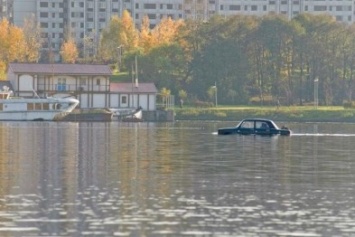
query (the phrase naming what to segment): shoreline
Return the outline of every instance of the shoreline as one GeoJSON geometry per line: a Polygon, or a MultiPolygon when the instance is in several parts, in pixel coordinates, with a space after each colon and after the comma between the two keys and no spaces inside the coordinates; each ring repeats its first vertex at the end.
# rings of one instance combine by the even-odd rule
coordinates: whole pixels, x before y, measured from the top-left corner
{"type": "Polygon", "coordinates": [[[239,121],[246,118],[267,118],[275,121],[290,122],[328,122],[351,123],[355,123],[355,109],[339,107],[319,107],[317,110],[312,107],[301,107],[301,106],[277,108],[273,107],[252,107],[244,106],[242,107],[227,107],[195,108],[192,107],[180,108],[175,109],[175,120],[194,120],[227,121],[239,121]]]}

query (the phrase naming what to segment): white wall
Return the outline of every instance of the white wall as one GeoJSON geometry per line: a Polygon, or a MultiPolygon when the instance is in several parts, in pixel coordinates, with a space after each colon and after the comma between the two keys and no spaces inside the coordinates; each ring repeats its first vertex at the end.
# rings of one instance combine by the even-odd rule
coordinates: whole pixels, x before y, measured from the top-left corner
{"type": "Polygon", "coordinates": [[[94,108],[104,108],[108,106],[105,103],[105,95],[103,94],[94,94],[93,97],[93,101],[92,101],[93,103],[91,107],[94,108]]]}
{"type": "Polygon", "coordinates": [[[149,95],[149,111],[156,110],[156,95],[149,95]]]}
{"type": "Polygon", "coordinates": [[[18,91],[31,91],[36,88],[33,88],[34,80],[32,76],[28,75],[21,75],[19,79],[18,91]]]}
{"type": "Polygon", "coordinates": [[[110,94],[110,107],[114,108],[118,108],[119,106],[119,95],[117,94],[110,94]]]}
{"type": "Polygon", "coordinates": [[[88,95],[86,94],[81,94],[76,98],[80,101],[79,108],[87,108],[89,107],[88,100],[88,95]]]}

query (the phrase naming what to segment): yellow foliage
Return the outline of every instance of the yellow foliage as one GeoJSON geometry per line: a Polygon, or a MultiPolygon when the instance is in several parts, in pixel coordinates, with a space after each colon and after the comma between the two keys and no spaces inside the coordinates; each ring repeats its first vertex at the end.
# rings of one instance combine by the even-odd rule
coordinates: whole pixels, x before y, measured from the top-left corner
{"type": "Polygon", "coordinates": [[[152,30],[150,30],[149,25],[149,21],[148,17],[144,17],[142,23],[142,27],[140,33],[139,46],[144,49],[144,52],[147,52],[153,48],[166,44],[170,44],[174,42],[178,35],[180,27],[184,24],[182,20],[175,21],[170,18],[166,18],[162,19],[160,23],[152,30]]]}
{"type": "Polygon", "coordinates": [[[78,50],[74,41],[75,40],[70,39],[64,43],[61,48],[61,54],[63,62],[68,63],[75,63],[78,57],[78,50]]]}
{"type": "Polygon", "coordinates": [[[0,80],[5,80],[6,78],[6,72],[5,74],[6,70],[6,63],[2,61],[0,61],[0,80]]]}
{"type": "Polygon", "coordinates": [[[41,30],[39,25],[36,21],[36,17],[34,15],[30,15],[32,16],[25,18],[24,23],[23,29],[26,45],[25,53],[26,51],[25,60],[27,62],[38,62],[40,55],[41,42],[42,40],[40,34],[41,30]]]}
{"type": "Polygon", "coordinates": [[[169,18],[166,18],[162,19],[160,23],[156,26],[152,32],[152,37],[153,35],[154,41],[158,44],[168,44],[175,40],[176,37],[178,33],[179,27],[184,23],[180,20],[176,21],[172,20],[169,16],[169,18]]]}
{"type": "Polygon", "coordinates": [[[2,19],[0,22],[0,75],[4,75],[7,69],[7,67],[10,62],[17,61],[21,62],[25,60],[26,50],[26,44],[24,34],[22,29],[17,27],[10,24],[7,19],[2,19]]]}
{"type": "Polygon", "coordinates": [[[153,39],[150,30],[150,24],[149,19],[146,15],[143,19],[140,32],[139,45],[142,49],[143,47],[144,52],[147,52],[152,48],[153,44],[153,39]]]}
{"type": "Polygon", "coordinates": [[[131,50],[138,46],[138,33],[135,27],[135,25],[132,18],[127,10],[124,10],[122,14],[121,20],[121,24],[120,41],[126,50],[131,50]]]}

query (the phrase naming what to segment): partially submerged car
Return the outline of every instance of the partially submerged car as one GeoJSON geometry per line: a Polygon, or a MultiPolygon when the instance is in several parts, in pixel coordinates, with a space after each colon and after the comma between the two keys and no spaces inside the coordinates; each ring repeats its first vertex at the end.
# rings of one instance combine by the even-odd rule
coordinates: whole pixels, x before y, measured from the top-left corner
{"type": "Polygon", "coordinates": [[[282,126],[280,129],[272,120],[266,119],[257,118],[259,119],[253,118],[255,119],[244,119],[235,127],[218,128],[218,135],[240,134],[245,135],[282,135],[287,136],[291,135],[291,130],[286,127],[282,126]]]}

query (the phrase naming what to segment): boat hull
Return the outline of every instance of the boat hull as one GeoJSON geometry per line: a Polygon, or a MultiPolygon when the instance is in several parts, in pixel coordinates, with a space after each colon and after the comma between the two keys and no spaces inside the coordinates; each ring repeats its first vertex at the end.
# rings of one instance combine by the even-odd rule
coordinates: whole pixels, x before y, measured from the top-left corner
{"type": "Polygon", "coordinates": [[[7,99],[0,99],[0,120],[7,121],[54,121],[63,119],[67,115],[74,110],[74,109],[79,103],[78,99],[70,98],[56,98],[52,97],[44,98],[12,98],[8,97],[7,99]]]}
{"type": "Polygon", "coordinates": [[[63,119],[65,116],[69,114],[68,112],[54,111],[45,112],[41,111],[10,111],[6,112],[0,112],[0,120],[5,121],[55,121],[63,119]]]}

